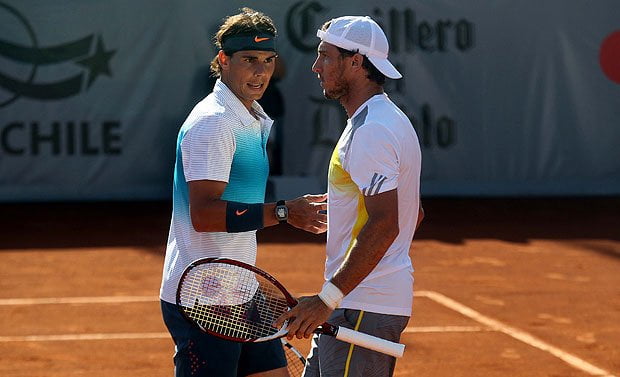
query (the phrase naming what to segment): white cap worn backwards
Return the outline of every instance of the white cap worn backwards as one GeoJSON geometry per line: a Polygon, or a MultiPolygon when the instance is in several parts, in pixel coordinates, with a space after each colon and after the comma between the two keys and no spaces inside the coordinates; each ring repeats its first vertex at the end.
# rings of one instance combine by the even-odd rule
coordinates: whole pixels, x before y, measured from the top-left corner
{"type": "Polygon", "coordinates": [[[388,59],[389,46],[387,38],[380,26],[372,19],[368,16],[345,16],[332,19],[330,24],[326,31],[318,30],[317,35],[321,40],[338,47],[351,51],[356,51],[363,55],[365,55],[376,68],[387,77],[393,79],[399,79],[403,77],[388,59]]]}

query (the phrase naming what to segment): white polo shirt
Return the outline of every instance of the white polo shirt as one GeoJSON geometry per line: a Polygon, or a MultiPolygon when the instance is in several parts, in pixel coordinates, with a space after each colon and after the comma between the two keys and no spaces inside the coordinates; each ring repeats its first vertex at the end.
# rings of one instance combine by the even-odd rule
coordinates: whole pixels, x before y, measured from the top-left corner
{"type": "Polygon", "coordinates": [[[399,234],[374,270],[351,292],[344,298],[339,307],[388,314],[410,316],[413,297],[413,269],[409,255],[409,250],[414,234],[418,215],[420,196],[421,153],[418,138],[408,117],[384,93],[372,97],[359,107],[349,120],[335,148],[330,161],[328,180],[328,220],[327,251],[325,279],[329,280],[338,269],[356,242],[357,237],[368,218],[365,206],[365,198],[394,189],[398,189],[399,234]]]}
{"type": "Polygon", "coordinates": [[[258,119],[254,117],[229,88],[218,79],[212,93],[196,105],[180,129],[177,141],[173,194],[173,210],[163,270],[160,298],[170,303],[176,303],[176,291],[181,274],[190,263],[198,259],[208,257],[222,257],[235,259],[253,265],[256,259],[256,231],[234,233],[220,232],[197,232],[193,227],[190,216],[188,182],[198,180],[212,180],[228,183],[222,196],[223,200],[245,203],[263,203],[269,168],[266,146],[272,122],[255,100],[251,106],[258,119]]]}

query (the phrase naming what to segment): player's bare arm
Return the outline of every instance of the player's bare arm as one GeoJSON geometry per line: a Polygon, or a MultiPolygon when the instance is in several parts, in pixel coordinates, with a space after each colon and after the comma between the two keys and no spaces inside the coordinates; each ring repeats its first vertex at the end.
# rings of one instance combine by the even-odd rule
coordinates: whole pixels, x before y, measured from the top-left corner
{"type": "Polygon", "coordinates": [[[367,222],[358,235],[356,243],[338,271],[332,277],[331,282],[339,288],[344,295],[352,291],[376,266],[399,234],[398,211],[398,201],[397,188],[377,195],[364,197],[368,218],[367,222]]]}
{"type": "MultiPolygon", "coordinates": [[[[228,202],[220,199],[227,186],[226,182],[207,180],[189,181],[190,213],[194,229],[199,232],[224,232],[229,231],[226,219],[228,202]]],[[[288,223],[298,228],[317,234],[325,232],[327,228],[327,215],[321,212],[327,208],[326,199],[326,194],[320,195],[309,195],[286,201],[289,213],[288,223]]],[[[267,203],[262,206],[263,227],[272,226],[279,223],[275,216],[275,203],[267,203]]],[[[244,209],[234,210],[235,215],[241,216],[245,215],[244,209]]]]}
{"type": "Polygon", "coordinates": [[[190,213],[192,224],[195,230],[199,232],[226,232],[226,202],[220,199],[227,185],[226,182],[208,180],[188,181],[189,193],[190,213]]]}
{"type": "MultiPolygon", "coordinates": [[[[365,204],[368,215],[368,219],[357,238],[357,242],[339,269],[330,281],[345,295],[350,292],[374,269],[398,235],[399,231],[398,222],[398,202],[397,189],[365,198],[365,204]]],[[[276,320],[277,326],[289,319],[289,339],[302,337],[309,338],[317,327],[327,320],[333,309],[328,306],[316,295],[309,297],[303,297],[299,299],[299,304],[276,320]]]]}

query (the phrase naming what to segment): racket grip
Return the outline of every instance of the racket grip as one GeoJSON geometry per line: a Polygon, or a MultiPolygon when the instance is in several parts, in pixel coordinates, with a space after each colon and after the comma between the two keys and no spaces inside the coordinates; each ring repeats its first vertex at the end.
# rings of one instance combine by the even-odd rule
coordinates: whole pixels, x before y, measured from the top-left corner
{"type": "Polygon", "coordinates": [[[336,339],[340,340],[382,353],[399,358],[403,356],[405,345],[393,342],[377,337],[357,331],[355,331],[345,327],[339,327],[336,335],[336,339]]]}

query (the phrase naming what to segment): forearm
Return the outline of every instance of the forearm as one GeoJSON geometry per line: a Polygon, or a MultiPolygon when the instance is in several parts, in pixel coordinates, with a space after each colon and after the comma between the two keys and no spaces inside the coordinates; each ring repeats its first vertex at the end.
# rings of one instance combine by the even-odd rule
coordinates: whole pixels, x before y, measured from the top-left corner
{"type": "Polygon", "coordinates": [[[398,235],[398,224],[393,224],[385,221],[379,222],[368,221],[357,236],[357,241],[340,267],[330,280],[332,284],[336,285],[341,291],[345,295],[352,291],[354,288],[366,278],[377,265],[398,235]]]}
{"type": "Polygon", "coordinates": [[[275,203],[264,203],[249,204],[223,200],[222,198],[228,182],[202,180],[188,182],[189,190],[189,208],[192,225],[197,232],[239,232],[255,230],[278,224],[275,214],[275,203]]]}
{"type": "Polygon", "coordinates": [[[231,229],[231,225],[236,220],[235,216],[239,216],[239,221],[244,221],[251,211],[261,211],[260,217],[263,221],[253,221],[245,231],[255,230],[270,226],[277,225],[278,221],[275,216],[275,203],[255,204],[246,204],[226,201],[217,199],[219,200],[210,200],[203,203],[195,203],[190,209],[194,229],[199,232],[234,232],[236,229],[231,229]]]}
{"type": "Polygon", "coordinates": [[[200,201],[196,200],[190,203],[190,214],[193,227],[198,232],[226,232],[226,208],[227,202],[217,199],[212,199],[200,201]]]}
{"type": "MultiPolygon", "coordinates": [[[[201,201],[196,200],[190,203],[190,212],[194,229],[199,232],[238,232],[256,230],[279,224],[275,211],[276,203],[254,204],[248,204],[224,201],[219,199],[210,199],[201,201]]],[[[326,209],[323,195],[307,195],[287,202],[288,210],[288,223],[298,228],[314,233],[321,233],[327,230],[326,214],[320,212],[326,209]]]]}
{"type": "Polygon", "coordinates": [[[276,203],[265,203],[263,206],[263,223],[264,227],[274,226],[275,225],[279,224],[279,222],[276,217],[275,215],[275,211],[276,203]]]}

